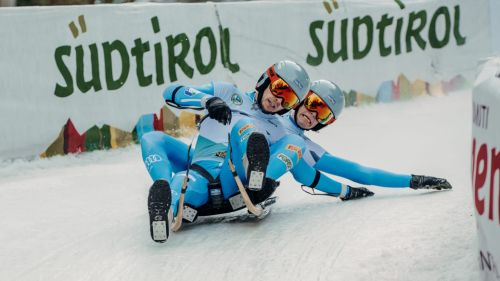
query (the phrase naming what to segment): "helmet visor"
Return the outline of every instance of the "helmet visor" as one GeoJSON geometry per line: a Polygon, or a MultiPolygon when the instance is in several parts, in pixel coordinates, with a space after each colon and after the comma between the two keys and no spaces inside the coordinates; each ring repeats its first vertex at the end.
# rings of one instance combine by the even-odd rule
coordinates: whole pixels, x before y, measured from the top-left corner
{"type": "Polygon", "coordinates": [[[334,113],[332,111],[324,101],[318,95],[311,91],[308,95],[304,101],[304,105],[307,110],[311,111],[316,112],[316,118],[319,123],[326,125],[333,123],[335,119],[334,113]]]}
{"type": "Polygon", "coordinates": [[[299,99],[298,97],[292,89],[285,81],[280,78],[275,79],[277,80],[271,80],[270,85],[270,90],[273,95],[282,99],[282,103],[281,103],[283,107],[284,108],[288,110],[292,109],[299,103],[299,99]]]}

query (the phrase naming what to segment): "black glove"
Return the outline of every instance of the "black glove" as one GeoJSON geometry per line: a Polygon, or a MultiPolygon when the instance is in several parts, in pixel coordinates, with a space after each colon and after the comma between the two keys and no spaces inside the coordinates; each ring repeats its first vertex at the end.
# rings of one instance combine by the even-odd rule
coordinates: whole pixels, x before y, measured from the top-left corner
{"type": "Polygon", "coordinates": [[[229,107],[221,98],[217,97],[211,97],[213,98],[208,99],[205,105],[205,107],[208,111],[208,116],[211,118],[216,120],[221,123],[225,125],[230,123],[232,115],[229,107]]]}
{"type": "Polygon", "coordinates": [[[343,201],[358,199],[364,198],[367,197],[372,196],[375,194],[373,192],[364,187],[353,187],[349,186],[349,191],[347,195],[345,197],[341,198],[339,198],[343,201]]]}
{"type": "Polygon", "coordinates": [[[451,185],[446,179],[426,176],[418,175],[412,175],[411,181],[410,184],[410,188],[415,189],[433,189],[437,190],[446,189],[452,189],[451,185]]]}

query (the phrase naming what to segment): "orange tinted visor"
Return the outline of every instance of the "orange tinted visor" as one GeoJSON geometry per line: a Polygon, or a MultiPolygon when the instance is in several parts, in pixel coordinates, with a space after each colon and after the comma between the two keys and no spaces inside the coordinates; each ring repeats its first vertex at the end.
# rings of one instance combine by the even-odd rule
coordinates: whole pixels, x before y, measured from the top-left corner
{"type": "Polygon", "coordinates": [[[298,97],[290,86],[274,72],[274,67],[268,70],[268,75],[270,79],[270,90],[273,95],[282,99],[282,107],[288,110],[293,109],[297,105],[298,105],[300,101],[298,97]]]}
{"type": "Polygon", "coordinates": [[[307,110],[316,112],[316,118],[318,122],[324,125],[327,125],[332,123],[336,120],[334,115],[332,111],[328,106],[318,95],[313,92],[310,92],[304,101],[304,106],[305,106],[307,110]]]}

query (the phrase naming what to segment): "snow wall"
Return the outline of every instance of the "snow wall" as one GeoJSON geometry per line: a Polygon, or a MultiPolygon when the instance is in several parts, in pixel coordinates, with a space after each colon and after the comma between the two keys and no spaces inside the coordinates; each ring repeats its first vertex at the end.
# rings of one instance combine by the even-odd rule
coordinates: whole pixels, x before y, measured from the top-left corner
{"type": "Polygon", "coordinates": [[[472,162],[472,186],[478,234],[480,267],[484,280],[500,280],[500,154],[500,56],[483,62],[480,67],[473,91],[472,162]]]}
{"type": "MultiPolygon", "coordinates": [[[[138,120],[145,114],[158,111],[164,103],[161,92],[170,83],[199,84],[215,80],[234,82],[243,90],[252,89],[256,80],[268,65],[283,59],[294,60],[306,68],[312,79],[331,79],[343,87],[349,106],[374,101],[390,101],[423,94],[440,95],[471,81],[478,58],[486,56],[491,51],[489,1],[446,0],[398,1],[388,0],[318,1],[179,4],[138,4],[13,8],[0,8],[0,141],[0,159],[36,156],[50,145],[51,154],[57,154],[120,146],[120,140],[136,137],[144,129],[137,129],[138,120]]],[[[147,128],[161,130],[182,122],[163,108],[159,117],[155,114],[146,115],[147,128]]],[[[187,123],[193,124],[193,117],[186,117],[187,123]]]]}

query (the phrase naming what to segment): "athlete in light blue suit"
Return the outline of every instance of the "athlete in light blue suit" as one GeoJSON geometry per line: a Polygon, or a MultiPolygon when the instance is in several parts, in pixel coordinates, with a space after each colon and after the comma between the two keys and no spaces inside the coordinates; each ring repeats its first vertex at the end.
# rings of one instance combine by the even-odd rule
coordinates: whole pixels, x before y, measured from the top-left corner
{"type": "MultiPolygon", "coordinates": [[[[296,141],[301,142],[300,138],[288,136],[280,125],[279,116],[286,113],[302,101],[309,90],[310,84],[309,77],[303,68],[294,62],[282,61],[273,65],[261,76],[254,91],[243,93],[232,84],[215,82],[199,87],[187,87],[179,85],[170,85],[164,92],[164,98],[168,104],[181,108],[206,109],[210,118],[206,118],[201,122],[198,136],[190,161],[174,164],[175,153],[169,152],[165,145],[170,140],[167,136],[154,132],[143,135],[141,142],[144,162],[154,181],[148,199],[152,239],[158,242],[165,242],[168,236],[168,213],[172,204],[172,214],[176,214],[182,183],[187,172],[173,173],[189,165],[189,182],[185,197],[186,205],[196,210],[198,215],[206,215],[233,211],[245,207],[231,174],[220,172],[227,169],[227,162],[229,158],[228,135],[231,140],[232,150],[236,156],[232,158],[240,176],[254,192],[250,192],[251,197],[258,202],[268,197],[274,190],[277,184],[274,178],[278,178],[291,167],[290,160],[298,163],[299,159],[290,152],[286,163],[269,161],[273,155],[270,151],[279,151],[285,144],[292,144],[296,141]],[[282,130],[282,134],[270,134],[278,130],[282,130]]],[[[185,147],[178,150],[187,158],[188,151],[185,147]]],[[[277,157],[283,158],[286,153],[280,153],[277,157]]],[[[171,147],[178,147],[179,142],[171,147]]]]}
{"type": "MultiPolygon", "coordinates": [[[[264,115],[266,122],[260,125],[251,115],[242,115],[231,129],[232,160],[243,160],[248,152],[247,143],[254,132],[266,132],[266,137],[261,146],[270,144],[270,155],[262,158],[269,159],[266,171],[266,189],[254,192],[254,201],[259,202],[270,196],[276,186],[275,181],[289,169],[299,182],[345,200],[349,200],[374,195],[369,189],[350,187],[333,180],[320,171],[340,176],[362,184],[390,187],[435,188],[433,189],[452,188],[446,180],[435,178],[391,173],[382,170],[365,167],[353,162],[333,156],[304,135],[304,131],[309,129],[318,130],[331,123],[339,116],[344,106],[343,94],[333,83],[326,81],[315,81],[311,87],[311,91],[306,99],[300,102],[295,112],[279,118],[280,125],[275,126],[275,118],[264,115]],[[329,101],[321,103],[323,99],[329,101]]],[[[212,150],[212,154],[204,154],[204,158],[197,159],[196,152],[192,163],[199,163],[203,167],[210,167],[216,171],[211,173],[202,169],[195,169],[185,200],[189,206],[197,208],[201,215],[206,215],[231,211],[243,207],[241,200],[239,206],[226,203],[239,195],[227,165],[227,152],[216,164],[206,165],[211,155],[221,151],[212,150]],[[214,197],[209,195],[207,185],[213,182],[214,173],[219,175],[224,198],[214,203],[214,197]]],[[[154,137],[162,137],[163,148],[165,152],[162,157],[167,158],[169,149],[184,151],[187,158],[187,145],[178,150],[179,142],[173,138],[161,133],[154,132],[144,136],[142,144],[144,160],[153,180],[164,179],[169,180],[166,175],[187,167],[186,159],[182,160],[179,168],[170,169],[157,166],[159,173],[149,167],[148,160],[151,154],[148,148],[152,146],[148,141],[154,137]]],[[[185,171],[175,175],[171,183],[174,199],[172,205],[175,213],[181,183],[185,175],[185,171]]],[[[213,83],[209,86],[204,86],[196,89],[190,88],[189,98],[187,102],[192,102],[195,90],[203,90],[208,94],[222,91],[213,90],[225,84],[213,83]]],[[[247,182],[248,173],[245,173],[244,161],[235,161],[240,178],[247,182]]],[[[202,150],[221,143],[208,142],[206,137],[202,137],[202,150]]],[[[172,96],[174,86],[166,90],[167,99],[172,96]]],[[[223,137],[222,142],[227,144],[227,139],[223,137]]],[[[153,141],[153,146],[161,142],[153,141]]],[[[154,151],[163,150],[155,147],[154,151]]],[[[202,125],[201,130],[208,127],[202,125]]],[[[237,104],[242,103],[238,98],[237,104]]],[[[238,89],[229,87],[234,91],[238,89]]]]}
{"type": "Polygon", "coordinates": [[[401,174],[397,174],[374,168],[367,167],[348,160],[333,156],[320,146],[305,136],[304,132],[309,130],[318,131],[332,123],[340,116],[345,104],[344,95],[337,85],[329,81],[322,80],[312,82],[310,93],[292,112],[284,116],[281,120],[288,133],[300,136],[305,142],[306,146],[305,153],[300,161],[291,171],[295,179],[304,185],[324,192],[330,195],[337,196],[344,200],[359,198],[373,195],[373,193],[364,187],[354,188],[336,181],[325,175],[326,173],[342,177],[361,184],[393,188],[432,189],[449,189],[453,187],[444,179],[424,176],[401,174]]]}

